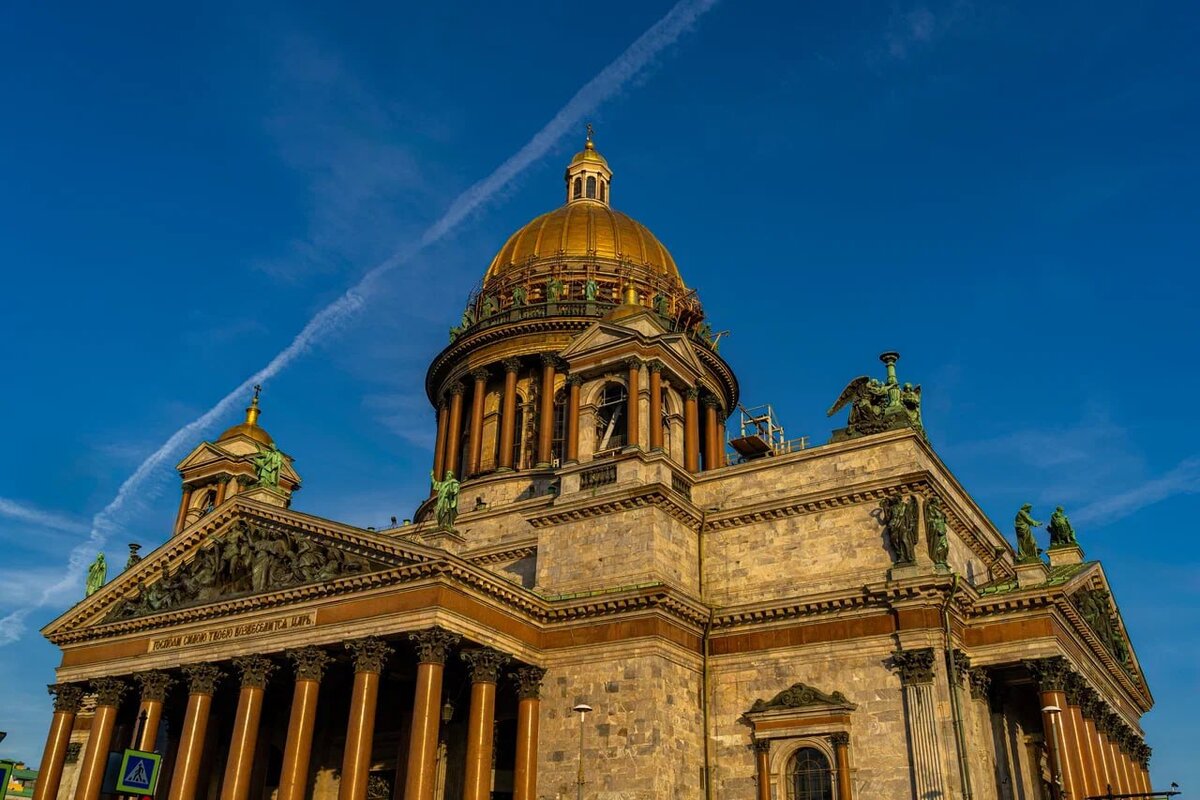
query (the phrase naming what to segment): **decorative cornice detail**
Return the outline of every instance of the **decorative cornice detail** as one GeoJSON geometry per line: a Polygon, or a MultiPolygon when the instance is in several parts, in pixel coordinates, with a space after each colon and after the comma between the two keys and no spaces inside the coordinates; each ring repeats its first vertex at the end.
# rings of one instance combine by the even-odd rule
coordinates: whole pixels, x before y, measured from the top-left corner
{"type": "Polygon", "coordinates": [[[518,699],[540,699],[541,686],[547,670],[536,666],[528,666],[519,668],[507,676],[515,683],[518,699]]]}
{"type": "Polygon", "coordinates": [[[825,706],[852,710],[856,708],[841,692],[835,691],[829,694],[801,682],[798,682],[777,694],[769,700],[756,699],[747,713],[756,713],[778,709],[792,709],[825,706]]]}
{"type": "Polygon", "coordinates": [[[532,528],[539,529],[559,524],[593,518],[637,508],[656,507],[686,524],[695,525],[699,519],[693,508],[681,503],[673,496],[674,492],[668,493],[663,486],[656,484],[647,484],[630,493],[574,507],[540,509],[525,518],[532,528]]]}
{"type": "Polygon", "coordinates": [[[387,657],[395,651],[382,640],[374,637],[368,637],[343,643],[345,648],[353,654],[354,667],[356,672],[381,673],[387,657]]]}
{"type": "Polygon", "coordinates": [[[48,693],[54,697],[53,705],[55,713],[69,713],[74,714],[78,712],[84,695],[84,687],[78,684],[65,683],[47,685],[48,693]]]}
{"type": "Polygon", "coordinates": [[[253,688],[264,689],[271,674],[278,668],[272,660],[260,655],[251,655],[233,659],[233,664],[241,672],[241,687],[246,688],[253,688]]]}
{"type": "Polygon", "coordinates": [[[288,650],[284,653],[295,663],[295,680],[321,681],[327,666],[331,659],[330,654],[323,648],[311,646],[288,650]]]}
{"type": "Polygon", "coordinates": [[[892,655],[892,665],[898,670],[902,684],[906,686],[911,685],[931,683],[934,679],[934,664],[935,656],[933,648],[921,648],[908,650],[897,650],[892,655]]]}
{"type": "Polygon", "coordinates": [[[182,666],[181,670],[187,678],[189,694],[205,694],[210,695],[214,694],[217,683],[224,677],[225,673],[214,664],[201,663],[182,666]]]}
{"type": "Polygon", "coordinates": [[[444,664],[449,648],[461,641],[461,636],[438,627],[410,633],[409,638],[416,646],[419,663],[444,664]]]}
{"type": "Polygon", "coordinates": [[[487,647],[464,650],[460,652],[460,658],[470,666],[471,683],[486,683],[495,684],[498,680],[500,668],[510,660],[510,656],[506,654],[487,647]]]}
{"type": "Polygon", "coordinates": [[[159,671],[149,671],[135,674],[134,678],[140,685],[142,702],[151,701],[164,702],[169,689],[175,684],[175,679],[167,673],[159,671]]]}
{"type": "Polygon", "coordinates": [[[119,707],[121,699],[127,691],[129,687],[126,682],[120,679],[109,677],[102,677],[90,681],[89,689],[96,697],[96,706],[119,707]]]}
{"type": "Polygon", "coordinates": [[[914,476],[898,484],[893,480],[872,482],[842,493],[833,495],[813,494],[808,497],[777,503],[765,503],[753,508],[740,509],[725,516],[709,517],[705,527],[706,531],[722,530],[757,523],[821,512],[845,506],[876,503],[887,497],[917,493],[928,487],[928,482],[914,476]]]}

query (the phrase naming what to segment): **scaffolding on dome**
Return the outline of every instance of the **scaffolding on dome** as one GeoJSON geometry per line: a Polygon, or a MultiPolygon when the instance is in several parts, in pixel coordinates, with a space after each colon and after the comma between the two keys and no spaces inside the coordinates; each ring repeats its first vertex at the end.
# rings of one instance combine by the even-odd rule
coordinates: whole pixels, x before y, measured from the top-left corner
{"type": "Polygon", "coordinates": [[[748,408],[739,403],[738,408],[740,416],[739,436],[728,443],[738,453],[740,462],[771,456],[780,455],[806,449],[809,445],[807,436],[788,439],[782,425],[778,420],[770,403],[748,408]]]}

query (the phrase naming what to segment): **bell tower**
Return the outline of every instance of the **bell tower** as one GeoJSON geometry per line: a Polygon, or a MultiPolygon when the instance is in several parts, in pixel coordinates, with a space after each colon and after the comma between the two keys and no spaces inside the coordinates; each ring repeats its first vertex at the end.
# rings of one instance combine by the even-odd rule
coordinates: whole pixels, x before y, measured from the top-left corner
{"type": "Polygon", "coordinates": [[[575,155],[566,170],[565,177],[568,204],[583,202],[599,203],[607,206],[611,204],[610,191],[612,172],[606,160],[594,147],[592,126],[588,124],[584,149],[575,155]]]}

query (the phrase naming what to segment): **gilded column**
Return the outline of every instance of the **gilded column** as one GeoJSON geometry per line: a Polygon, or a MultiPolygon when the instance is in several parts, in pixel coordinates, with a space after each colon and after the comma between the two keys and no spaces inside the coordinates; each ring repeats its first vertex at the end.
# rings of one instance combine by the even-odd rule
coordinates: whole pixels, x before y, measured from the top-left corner
{"type": "Polygon", "coordinates": [[[772,800],[770,782],[770,766],[769,762],[770,746],[770,739],[756,740],[752,744],[755,755],[756,771],[756,800],[772,800]]]}
{"type": "Polygon", "coordinates": [[[1090,768],[1086,746],[1083,740],[1086,734],[1083,724],[1081,708],[1083,683],[1079,675],[1068,670],[1063,680],[1062,705],[1061,719],[1063,744],[1062,759],[1067,766],[1075,792],[1081,797],[1089,793],[1089,784],[1088,775],[1090,768]]]}
{"type": "MultiPolygon", "coordinates": [[[[447,401],[443,398],[438,402],[437,421],[437,427],[433,467],[432,468],[433,474],[437,480],[442,480],[444,476],[445,455],[449,412],[447,401]]],[[[435,492],[431,487],[431,495],[435,492]]]]}
{"type": "Polygon", "coordinates": [[[1107,786],[1111,786],[1113,792],[1122,792],[1122,777],[1116,757],[1116,746],[1114,740],[1115,732],[1118,721],[1117,715],[1105,707],[1100,713],[1097,722],[1099,731],[1101,735],[1101,746],[1105,759],[1107,778],[1107,786]]]}
{"type": "Polygon", "coordinates": [[[836,732],[829,737],[834,746],[837,783],[837,800],[852,800],[852,791],[849,761],[849,747],[850,735],[846,732],[836,732]]]}
{"type": "Polygon", "coordinates": [[[550,354],[543,354],[541,358],[543,366],[539,402],[538,438],[537,443],[536,468],[545,469],[551,467],[552,457],[553,435],[554,393],[555,370],[558,359],[556,355],[550,354]]]}
{"type": "Polygon", "coordinates": [[[1095,731],[1088,718],[1089,697],[1095,695],[1079,675],[1073,673],[1067,684],[1067,700],[1074,723],[1075,741],[1071,744],[1078,749],[1082,766],[1082,779],[1080,789],[1090,796],[1101,794],[1103,790],[1103,769],[1097,762],[1094,743],[1095,731]]]}
{"type": "Polygon", "coordinates": [[[134,678],[140,684],[141,692],[138,726],[141,728],[140,735],[132,744],[132,748],[146,751],[153,751],[162,717],[162,712],[167,693],[175,680],[166,673],[159,671],[150,671],[136,674],[134,678]]]}
{"type": "Polygon", "coordinates": [[[518,708],[517,740],[514,777],[514,800],[537,800],[537,762],[539,739],[540,707],[540,689],[546,670],[535,666],[521,668],[509,675],[517,687],[519,701],[518,708]]]}
{"type": "Polygon", "coordinates": [[[304,800],[307,790],[310,759],[320,684],[330,657],[325,650],[312,646],[286,652],[295,665],[295,682],[279,784],[277,800],[304,800]]]}
{"type": "Polygon", "coordinates": [[[1149,793],[1153,791],[1149,765],[1152,754],[1152,748],[1143,742],[1140,743],[1138,750],[1138,761],[1142,778],[1143,790],[1149,793]]]}
{"type": "Polygon", "coordinates": [[[376,638],[365,638],[345,643],[345,647],[353,653],[355,672],[338,797],[341,800],[366,800],[380,678],[384,662],[393,651],[384,641],[376,638]]]}
{"type": "Polygon", "coordinates": [[[1092,794],[1102,794],[1110,781],[1105,755],[1105,749],[1102,735],[1099,729],[1099,721],[1103,708],[1103,703],[1098,694],[1089,687],[1085,687],[1082,694],[1082,711],[1084,718],[1084,728],[1087,734],[1087,743],[1093,767],[1092,794]]]}
{"type": "MultiPolygon", "coordinates": [[[[444,465],[445,470],[459,475],[459,459],[461,447],[462,419],[462,398],[465,388],[462,383],[457,381],[448,388],[450,397],[449,420],[445,444],[444,465]]],[[[439,480],[444,476],[439,476],[439,480]]]]}
{"type": "Polygon", "coordinates": [[[641,360],[635,357],[630,357],[625,362],[627,369],[627,407],[626,416],[627,438],[626,447],[641,447],[640,428],[640,380],[641,360]]]}
{"type": "Polygon", "coordinates": [[[510,358],[503,362],[505,374],[501,416],[501,425],[499,435],[499,456],[498,471],[506,472],[513,470],[514,460],[514,453],[515,423],[517,400],[516,384],[520,363],[518,359],[510,358]]]}
{"type": "Polygon", "coordinates": [[[509,656],[489,648],[478,648],[464,651],[459,655],[470,665],[471,681],[471,697],[468,723],[466,764],[463,800],[489,800],[491,793],[491,773],[495,720],[496,684],[500,667],[509,661],[509,656]]]}
{"type": "Polygon", "coordinates": [[[246,800],[250,791],[250,783],[260,724],[264,692],[267,681],[277,666],[268,659],[258,654],[232,660],[241,673],[241,685],[221,792],[221,800],[246,800]]]}
{"type": "Polygon", "coordinates": [[[178,533],[183,529],[185,522],[188,508],[193,495],[194,488],[189,483],[182,483],[182,495],[173,532],[178,533]]]}
{"type": "Polygon", "coordinates": [[[566,382],[568,389],[568,407],[565,451],[565,463],[577,463],[579,459],[579,432],[580,398],[582,379],[579,375],[570,375],[566,382]]]}
{"type": "Polygon", "coordinates": [[[649,431],[649,447],[651,451],[661,451],[663,447],[662,400],[662,387],[661,374],[664,367],[661,361],[653,360],[648,363],[649,379],[649,405],[648,409],[649,419],[648,423],[649,431]]]}
{"type": "Polygon", "coordinates": [[[81,763],[75,794],[75,800],[97,800],[101,790],[116,717],[120,701],[128,687],[122,680],[111,678],[100,678],[90,682],[90,691],[96,695],[96,707],[89,736],[81,763]]]}
{"type": "Polygon", "coordinates": [[[213,664],[186,665],[181,669],[188,681],[189,696],[168,796],[168,800],[194,800],[203,753],[211,704],[216,685],[223,675],[222,671],[213,664]]]}
{"type": "Polygon", "coordinates": [[[723,441],[718,429],[718,401],[716,397],[711,395],[706,395],[701,402],[704,407],[704,471],[712,470],[723,466],[721,456],[723,452],[723,441]]]}
{"type": "Polygon", "coordinates": [[[409,639],[415,643],[418,654],[418,663],[404,798],[408,800],[433,800],[444,666],[447,650],[461,640],[459,636],[438,627],[410,634],[409,639]]]}
{"type": "Polygon", "coordinates": [[[217,492],[214,505],[218,506],[222,504],[226,498],[227,487],[228,485],[228,480],[219,478],[217,480],[217,492]]]}
{"type": "Polygon", "coordinates": [[[1130,754],[1130,743],[1134,735],[1131,729],[1122,724],[1117,736],[1117,745],[1124,782],[1125,792],[1131,792],[1136,791],[1132,758],[1130,754]]]}
{"type": "Polygon", "coordinates": [[[684,450],[685,454],[685,468],[692,473],[700,472],[699,443],[699,424],[698,401],[699,391],[695,386],[686,390],[684,402],[685,432],[684,450]]]}
{"type": "Polygon", "coordinates": [[[1048,763],[1050,771],[1052,792],[1056,800],[1065,797],[1074,798],[1084,796],[1078,789],[1078,777],[1074,771],[1074,765],[1066,751],[1065,723],[1066,697],[1064,690],[1069,672],[1068,664],[1062,656],[1025,661],[1025,665],[1033,676],[1039,692],[1039,703],[1041,708],[1056,707],[1060,712],[1042,711],[1043,734],[1046,742],[1048,763]]]}
{"type": "Polygon", "coordinates": [[[472,395],[471,424],[468,439],[468,455],[469,461],[464,476],[476,475],[482,467],[482,454],[484,407],[488,374],[487,369],[478,369],[471,373],[474,383],[472,395]]]}
{"type": "Polygon", "coordinates": [[[33,800],[55,800],[58,794],[68,745],[76,716],[83,696],[83,688],[75,684],[53,684],[48,686],[49,693],[54,696],[54,712],[40,764],[33,794],[33,800]]]}
{"type": "Polygon", "coordinates": [[[913,768],[912,773],[917,798],[948,797],[947,789],[943,773],[935,699],[933,690],[935,653],[932,648],[895,651],[893,661],[899,672],[903,689],[906,725],[913,768]]]}

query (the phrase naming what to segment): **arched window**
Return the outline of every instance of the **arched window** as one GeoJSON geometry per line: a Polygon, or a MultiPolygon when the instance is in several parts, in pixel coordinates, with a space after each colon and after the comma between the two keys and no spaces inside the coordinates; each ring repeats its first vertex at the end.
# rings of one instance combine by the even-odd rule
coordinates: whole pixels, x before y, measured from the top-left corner
{"type": "Polygon", "coordinates": [[[627,390],[623,384],[609,383],[602,390],[596,409],[595,453],[599,453],[619,449],[625,445],[627,436],[626,418],[627,390]]]}
{"type": "Polygon", "coordinates": [[[587,191],[586,193],[588,198],[595,198],[597,190],[595,176],[587,176],[587,191]]]}
{"type": "Polygon", "coordinates": [[[582,197],[583,190],[582,181],[581,177],[576,177],[574,181],[573,188],[573,198],[576,199],[582,197]]]}
{"type": "Polygon", "coordinates": [[[606,202],[606,193],[607,183],[604,181],[600,181],[600,196],[599,198],[602,202],[606,202]]]}
{"type": "Polygon", "coordinates": [[[819,750],[812,747],[802,747],[791,758],[785,776],[787,791],[787,800],[833,800],[831,773],[828,758],[819,750]]]}

